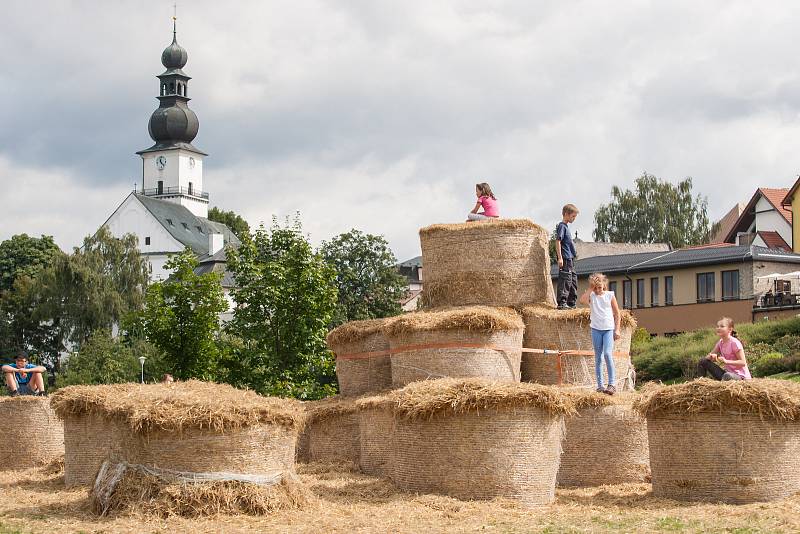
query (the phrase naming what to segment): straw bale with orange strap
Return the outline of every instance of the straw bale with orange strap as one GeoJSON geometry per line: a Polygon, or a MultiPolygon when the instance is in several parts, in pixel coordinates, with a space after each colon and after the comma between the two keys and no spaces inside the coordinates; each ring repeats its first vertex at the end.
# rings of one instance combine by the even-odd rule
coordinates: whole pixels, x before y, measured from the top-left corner
{"type": "Polygon", "coordinates": [[[469,305],[512,306],[535,302],[555,302],[548,249],[549,233],[543,228],[526,219],[500,219],[457,224],[438,224],[422,228],[420,232],[424,278],[423,302],[426,308],[469,305]]]}
{"type": "Polygon", "coordinates": [[[390,319],[373,319],[375,320],[353,321],[342,325],[331,331],[326,338],[328,346],[336,355],[336,371],[340,392],[344,396],[358,396],[390,389],[392,384],[390,358],[387,352],[389,344],[383,330],[390,319]],[[378,353],[357,358],[347,358],[351,354],[362,354],[364,353],[378,353]]]}
{"type": "MultiPolygon", "coordinates": [[[[589,310],[585,307],[571,310],[559,310],[549,306],[536,305],[523,307],[521,311],[525,325],[524,344],[526,348],[542,349],[556,351],[575,351],[579,354],[545,354],[523,353],[521,368],[522,380],[544,384],[561,384],[594,387],[595,383],[593,348],[591,338],[589,310]]],[[[621,337],[614,345],[614,359],[618,390],[633,389],[632,368],[630,353],[631,339],[636,326],[635,318],[626,310],[621,311],[621,337]]]]}
{"type": "Polygon", "coordinates": [[[400,316],[387,325],[386,332],[391,348],[391,370],[393,387],[401,387],[415,381],[448,377],[480,377],[498,380],[519,382],[523,327],[522,319],[511,308],[493,308],[485,306],[473,306],[411,313],[400,316]]]}

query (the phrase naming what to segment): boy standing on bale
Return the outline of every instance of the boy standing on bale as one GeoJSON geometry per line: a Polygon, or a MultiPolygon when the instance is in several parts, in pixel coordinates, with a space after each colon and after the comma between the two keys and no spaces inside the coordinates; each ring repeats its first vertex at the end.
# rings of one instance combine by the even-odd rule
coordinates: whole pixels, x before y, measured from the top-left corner
{"type": "Polygon", "coordinates": [[[45,389],[43,375],[46,371],[46,367],[38,366],[28,363],[27,355],[24,351],[20,351],[16,357],[14,364],[2,365],[2,370],[5,376],[5,382],[11,396],[28,395],[41,396],[45,394],[45,389]]]}
{"type": "Polygon", "coordinates": [[[556,226],[556,251],[559,270],[557,294],[558,309],[570,309],[576,307],[578,282],[574,267],[574,261],[576,257],[575,246],[570,234],[569,224],[575,221],[579,211],[575,205],[567,204],[562,209],[562,221],[556,226]]]}

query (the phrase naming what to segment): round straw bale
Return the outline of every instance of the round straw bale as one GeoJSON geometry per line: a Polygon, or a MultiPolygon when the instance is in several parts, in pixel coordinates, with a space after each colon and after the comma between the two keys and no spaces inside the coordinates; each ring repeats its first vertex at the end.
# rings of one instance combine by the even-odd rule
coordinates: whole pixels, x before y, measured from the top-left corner
{"type": "MultiPolygon", "coordinates": [[[[524,343],[525,348],[552,350],[593,351],[590,324],[590,312],[586,307],[570,310],[559,310],[552,307],[538,305],[524,307],[521,312],[525,326],[524,343]]],[[[596,382],[594,369],[595,363],[593,355],[565,354],[560,357],[560,374],[559,370],[559,355],[553,354],[523,353],[521,368],[522,380],[544,384],[563,384],[594,387],[596,382]]],[[[635,318],[626,310],[622,310],[621,317],[620,339],[615,342],[614,352],[626,355],[614,355],[616,378],[616,386],[618,390],[632,390],[634,385],[632,365],[630,355],[631,338],[636,327],[635,318]]]]}
{"type": "Polygon", "coordinates": [[[635,406],[647,419],[654,496],[687,501],[707,501],[739,504],[782,499],[800,491],[800,471],[795,467],[800,451],[800,384],[774,380],[759,380],[731,382],[717,382],[704,379],[684,384],[648,389],[635,406]]]}
{"type": "Polygon", "coordinates": [[[336,396],[318,401],[309,402],[307,410],[308,416],[304,431],[308,445],[307,461],[312,462],[334,463],[347,462],[359,465],[360,447],[359,418],[354,400],[336,396]]]}
{"type": "Polygon", "coordinates": [[[526,219],[500,219],[471,223],[435,225],[420,229],[420,235],[425,278],[422,296],[426,307],[455,306],[481,304],[496,306],[512,306],[535,302],[555,302],[548,249],[549,233],[543,228],[526,219]]]}
{"type": "Polygon", "coordinates": [[[632,408],[632,393],[613,397],[589,391],[580,393],[576,401],[577,415],[565,417],[565,433],[562,445],[563,450],[557,479],[558,485],[582,487],[645,481],[649,478],[649,463],[648,440],[646,420],[632,408]]]}
{"type": "MultiPolygon", "coordinates": [[[[8,455],[14,451],[14,468],[32,467],[46,464],[64,455],[64,428],[62,422],[50,407],[49,399],[30,396],[0,397],[0,448],[8,455]]],[[[0,462],[0,470],[8,469],[7,462],[0,462]]]]}
{"type": "Polygon", "coordinates": [[[571,402],[554,388],[539,385],[451,379],[416,383],[398,392],[393,404],[396,420],[393,443],[392,478],[397,486],[407,491],[439,493],[462,499],[489,499],[500,497],[515,499],[527,505],[547,504],[553,501],[563,432],[563,415],[572,411],[571,402]]]}
{"type": "Polygon", "coordinates": [[[363,356],[364,353],[389,351],[389,344],[383,330],[388,319],[374,319],[376,320],[353,321],[340,326],[330,332],[327,337],[328,346],[336,355],[336,371],[340,392],[343,396],[358,396],[382,391],[391,388],[391,371],[389,353],[367,356],[363,356]],[[359,355],[363,355],[349,359],[348,355],[359,355]]]}
{"type": "Polygon", "coordinates": [[[398,317],[387,326],[387,334],[392,351],[391,368],[393,387],[401,387],[415,381],[446,377],[478,377],[519,382],[523,327],[521,318],[510,308],[494,308],[479,306],[432,311],[411,313],[398,317]]]}
{"type": "Polygon", "coordinates": [[[123,422],[109,419],[98,414],[88,413],[67,414],[64,418],[64,443],[65,447],[64,470],[65,486],[71,486],[88,485],[92,484],[100,467],[105,460],[123,458],[123,443],[132,441],[132,432],[123,422]]]}
{"type": "Polygon", "coordinates": [[[391,476],[391,464],[392,444],[394,428],[394,416],[391,405],[386,397],[373,397],[357,401],[359,419],[360,441],[360,450],[359,465],[364,473],[376,476],[391,476]]]}

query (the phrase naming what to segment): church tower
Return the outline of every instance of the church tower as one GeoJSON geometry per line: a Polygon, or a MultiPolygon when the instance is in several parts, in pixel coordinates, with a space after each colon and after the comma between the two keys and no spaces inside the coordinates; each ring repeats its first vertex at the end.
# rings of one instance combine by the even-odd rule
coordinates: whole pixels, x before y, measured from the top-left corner
{"type": "Polygon", "coordinates": [[[188,56],[186,50],[177,43],[175,21],[173,17],[173,41],[162,53],[161,61],[166,70],[159,76],[159,106],[150,117],[148,129],[150,137],[155,141],[154,145],[137,153],[143,161],[141,194],[183,205],[196,216],[206,218],[208,214],[209,194],[203,190],[203,159],[206,155],[191,144],[198,132],[199,124],[196,114],[188,107],[188,83],[191,78],[182,71],[187,62],[188,56]]]}

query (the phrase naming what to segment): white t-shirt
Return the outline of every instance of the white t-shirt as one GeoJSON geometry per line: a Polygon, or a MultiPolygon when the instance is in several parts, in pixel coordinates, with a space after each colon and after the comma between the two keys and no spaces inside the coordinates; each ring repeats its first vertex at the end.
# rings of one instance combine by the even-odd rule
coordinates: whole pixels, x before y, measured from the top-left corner
{"type": "Polygon", "coordinates": [[[615,330],[615,324],[611,302],[614,297],[614,292],[609,291],[605,291],[599,295],[592,291],[590,294],[590,316],[591,320],[590,327],[596,330],[615,330]]]}

